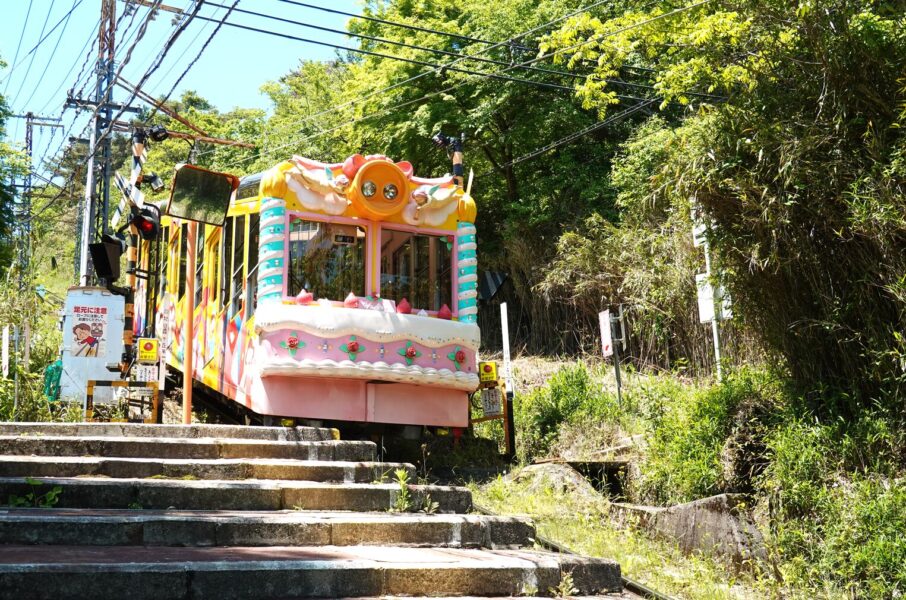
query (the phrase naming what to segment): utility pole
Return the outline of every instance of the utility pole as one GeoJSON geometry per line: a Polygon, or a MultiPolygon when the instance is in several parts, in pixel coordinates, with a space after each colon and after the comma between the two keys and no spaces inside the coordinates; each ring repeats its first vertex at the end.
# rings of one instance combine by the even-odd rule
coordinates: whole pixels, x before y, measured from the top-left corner
{"type": "Polygon", "coordinates": [[[91,282],[92,270],[89,264],[89,244],[108,230],[111,164],[111,141],[109,135],[100,140],[103,131],[109,126],[113,116],[113,110],[124,110],[128,112],[140,111],[111,102],[112,85],[115,73],[115,46],[116,0],[102,0],[98,40],[98,52],[95,70],[97,77],[93,101],[81,98],[67,97],[66,107],[92,108],[94,112],[90,126],[91,132],[88,141],[85,190],[82,211],[79,256],[79,285],[86,286],[91,282]]]}
{"type": "MultiPolygon", "coordinates": [[[[22,185],[17,231],[19,239],[17,261],[19,265],[19,290],[22,294],[31,288],[30,276],[32,201],[33,171],[33,127],[62,127],[59,118],[37,116],[31,111],[24,114],[13,115],[11,117],[25,119],[26,123],[25,140],[25,147],[27,159],[27,171],[22,185]]],[[[23,352],[21,365],[28,371],[30,360],[30,315],[26,312],[22,319],[21,339],[23,352]]],[[[15,420],[18,403],[19,384],[18,379],[18,367],[14,371],[14,401],[13,420],[15,420]]],[[[14,327],[15,356],[18,361],[20,343],[20,327],[14,327]]]]}

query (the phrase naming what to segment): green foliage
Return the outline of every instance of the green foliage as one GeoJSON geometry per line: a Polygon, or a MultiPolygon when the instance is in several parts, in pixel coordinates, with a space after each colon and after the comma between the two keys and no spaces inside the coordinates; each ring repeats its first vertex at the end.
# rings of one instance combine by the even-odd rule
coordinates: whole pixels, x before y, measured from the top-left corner
{"type": "Polygon", "coordinates": [[[854,597],[889,597],[906,586],[906,575],[901,567],[906,561],[906,482],[902,469],[902,449],[906,447],[901,420],[875,412],[864,415],[853,423],[837,422],[822,425],[813,419],[794,419],[779,427],[768,439],[770,461],[761,483],[771,510],[771,547],[777,557],[784,578],[792,584],[830,581],[854,597]]]}
{"type": "Polygon", "coordinates": [[[409,474],[407,470],[403,469],[396,469],[394,472],[394,478],[393,483],[397,484],[398,488],[396,491],[391,509],[392,512],[410,512],[413,507],[413,499],[409,487],[409,474]]]}
{"type": "Polygon", "coordinates": [[[10,494],[8,500],[8,507],[15,507],[53,508],[59,501],[59,497],[62,492],[62,487],[58,485],[53,487],[42,495],[38,493],[40,487],[44,485],[44,482],[26,476],[25,481],[31,487],[31,491],[22,496],[10,494]]]}
{"type": "Polygon", "coordinates": [[[641,498],[664,504],[680,503],[724,492],[751,491],[737,486],[751,484],[753,463],[742,466],[749,469],[740,483],[733,476],[735,465],[727,466],[728,459],[761,463],[767,424],[775,410],[783,404],[785,391],[777,379],[768,373],[746,369],[728,376],[722,384],[702,387],[683,386],[673,381],[660,381],[633,389],[634,403],[647,408],[649,425],[648,446],[635,493],[641,498]],[[728,443],[739,433],[744,433],[743,443],[756,452],[732,457],[728,443]]]}
{"type": "Polygon", "coordinates": [[[517,454],[522,461],[529,461],[534,458],[545,456],[559,437],[561,426],[566,423],[579,423],[599,421],[614,421],[619,414],[615,399],[601,389],[600,384],[596,384],[589,369],[581,362],[565,367],[554,374],[545,386],[533,390],[516,398],[514,419],[517,431],[517,454]]]}
{"type": "MultiPolygon", "coordinates": [[[[834,388],[848,393],[829,395],[842,405],[827,406],[824,394],[815,394],[813,407],[832,415],[843,409],[851,415],[881,396],[895,398],[903,387],[902,360],[906,354],[900,335],[906,318],[904,231],[904,136],[902,64],[906,64],[906,19],[901,2],[825,0],[796,3],[768,0],[697,3],[689,1],[667,7],[656,3],[603,20],[584,14],[568,22],[545,43],[572,66],[595,60],[597,76],[578,86],[584,106],[605,112],[614,100],[615,87],[600,79],[639,67],[646,68],[664,101],[709,102],[687,116],[680,126],[654,134],[663,148],[627,145],[626,163],[643,177],[632,180],[613,173],[624,212],[638,213],[640,198],[654,207],[677,207],[694,197],[714,227],[710,242],[741,324],[769,354],[783,359],[801,389],[834,388]],[[697,99],[690,90],[724,93],[725,103],[697,99]]],[[[639,229],[646,234],[670,222],[668,215],[639,229]]],[[[616,276],[624,289],[632,278],[616,276]]]]}

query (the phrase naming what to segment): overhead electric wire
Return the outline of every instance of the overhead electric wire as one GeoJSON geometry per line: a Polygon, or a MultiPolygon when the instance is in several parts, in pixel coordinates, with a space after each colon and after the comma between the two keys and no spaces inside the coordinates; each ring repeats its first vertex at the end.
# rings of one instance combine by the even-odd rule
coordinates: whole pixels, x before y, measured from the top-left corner
{"type": "MultiPolygon", "coordinates": [[[[435,67],[435,68],[413,76],[344,103],[318,112],[296,121],[295,125],[299,126],[311,120],[355,105],[375,96],[405,85],[421,78],[441,71],[443,67],[435,67]]],[[[599,0],[594,3],[537,26],[497,43],[493,46],[479,51],[476,55],[484,54],[498,47],[504,46],[514,40],[527,36],[608,2],[610,0],[599,0]]],[[[448,63],[447,67],[453,65],[469,56],[465,55],[448,63]]],[[[212,153],[215,149],[203,152],[199,152],[199,156],[212,153]]],[[[448,91],[458,86],[454,85],[442,91],[448,91]]],[[[291,143],[275,148],[280,149],[293,144],[291,143]]],[[[252,160],[250,157],[241,161],[252,160]]]]}
{"type": "MultiPolygon", "coordinates": [[[[67,15],[59,36],[53,49],[42,72],[46,74],[56,54],[63,36],[68,26],[68,21],[70,20],[71,10],[67,15]]],[[[28,98],[24,101],[23,105],[27,106],[35,95],[39,85],[35,85],[32,89],[31,93],[28,98]]],[[[77,1],[78,0],[73,0],[73,8],[77,1]]],[[[65,78],[63,80],[65,83],[65,78]]]]}
{"type": "MultiPolygon", "coordinates": [[[[160,102],[162,104],[166,103],[179,84],[197,62],[207,48],[210,43],[219,31],[238,4],[240,0],[235,0],[228,9],[202,46],[199,50],[195,57],[186,67],[160,102]]],[[[156,104],[148,118],[153,117],[157,110],[156,104]]]]}
{"type": "Polygon", "coordinates": [[[19,62],[15,63],[7,73],[0,80],[1,82],[9,78],[16,69],[31,55],[37,50],[40,46],[56,29],[63,21],[66,18],[80,5],[83,0],[77,0],[77,4],[62,18],[45,34],[41,38],[38,42],[19,62]]]}
{"type": "MultiPolygon", "coordinates": [[[[59,93],[70,78],[72,73],[75,69],[80,57],[88,51],[88,54],[76,79],[76,83],[71,87],[73,88],[77,85],[83,71],[91,53],[89,46],[92,42],[98,40],[94,31],[91,31],[85,43],[80,51],[75,55],[75,59],[68,71],[55,91],[50,96],[48,100],[38,112],[43,113],[52,102],[57,93],[59,93]]],[[[100,19],[98,19],[95,28],[100,25],[100,19]]]]}
{"type": "MultiPolygon", "coordinates": [[[[25,32],[27,31],[28,23],[33,2],[33,0],[29,0],[26,16],[14,56],[12,63],[14,65],[16,64],[18,59],[18,55],[20,51],[22,42],[24,38],[25,32]]],[[[8,79],[4,88],[4,96],[7,93],[10,81],[8,79]]]]}
{"type": "MultiPolygon", "coordinates": [[[[420,98],[404,102],[380,111],[355,118],[335,127],[281,145],[269,150],[269,153],[316,138],[364,120],[384,115],[416,103],[450,91],[456,88],[461,84],[457,83],[444,89],[427,94],[420,98]]],[[[537,62],[583,45],[597,42],[605,38],[646,24],[651,22],[702,5],[712,0],[704,0],[693,5],[665,13],[656,17],[630,25],[611,32],[606,32],[593,39],[562,49],[558,49],[526,61],[497,71],[499,73],[537,62]]],[[[226,166],[234,166],[255,158],[250,156],[234,162],[226,166]]],[[[426,73],[384,89],[390,89],[426,74],[426,73]]],[[[559,22],[578,13],[573,13],[553,22],[559,22]]],[[[535,30],[548,26],[553,23],[538,26],[535,30]]],[[[332,109],[326,109],[322,114],[330,111],[332,109]]],[[[532,32],[527,32],[519,35],[526,35],[532,32]]]]}
{"type": "Polygon", "coordinates": [[[477,176],[476,180],[492,174],[496,171],[501,170],[532,159],[558,147],[572,142],[584,136],[621,120],[659,101],[659,97],[641,102],[607,118],[557,140],[506,163],[500,165],[477,176]]]}
{"type": "Polygon", "coordinates": [[[415,31],[452,37],[476,43],[491,45],[495,45],[498,43],[466,35],[432,29],[398,22],[386,20],[366,15],[346,12],[340,10],[323,7],[293,0],[280,0],[278,1],[297,6],[369,21],[410,30],[415,31]]]}
{"type": "MultiPolygon", "coordinates": [[[[184,20],[176,25],[176,30],[171,34],[164,47],[158,54],[156,59],[142,77],[136,86],[136,90],[141,89],[148,79],[158,68],[175,42],[188,25],[197,15],[205,1],[198,0],[192,13],[184,20]]],[[[133,92],[129,100],[122,104],[120,111],[110,120],[106,130],[99,135],[95,141],[95,149],[84,159],[86,163],[95,156],[103,141],[113,133],[116,123],[125,111],[136,98],[137,93],[133,92]]],[[[114,80],[120,76],[122,70],[128,62],[135,45],[141,40],[150,21],[153,10],[150,10],[138,33],[138,37],[128,49],[126,57],[115,75],[114,80]]],[[[89,123],[94,119],[103,104],[107,102],[114,86],[110,86],[102,100],[95,106],[89,123]]],[[[39,212],[33,214],[33,219],[62,197],[63,192],[61,191],[41,208],[39,212]]],[[[73,180],[75,172],[73,171],[65,184],[64,188],[73,180]]],[[[161,5],[161,0],[155,0],[153,9],[161,5]]]]}
{"type": "MultiPolygon", "coordinates": [[[[28,76],[32,67],[36,54],[30,52],[29,54],[31,58],[27,67],[21,83],[11,103],[10,104],[10,108],[15,106],[19,96],[24,88],[25,85],[28,80],[28,76]]],[[[38,37],[43,41],[43,36],[51,15],[55,1],[56,0],[51,0],[41,31],[38,37]]],[[[67,22],[72,10],[66,15],[67,22]]],[[[39,40],[39,45],[41,43],[39,40]]]]}
{"type": "MultiPolygon", "coordinates": [[[[446,65],[440,65],[426,61],[386,54],[368,50],[349,47],[322,41],[276,32],[241,24],[228,22],[224,25],[242,30],[250,31],[266,35],[308,43],[332,48],[349,52],[439,69],[464,73],[465,74],[483,76],[504,81],[515,82],[547,88],[573,91],[572,87],[559,84],[502,76],[446,65]]],[[[215,20],[205,17],[196,17],[201,20],[210,21],[215,20]]]]}
{"type": "MultiPolygon", "coordinates": [[[[500,66],[508,66],[511,62],[490,58],[484,58],[479,55],[465,56],[460,52],[455,52],[442,49],[423,46],[375,36],[355,33],[273,15],[237,8],[235,12],[311,29],[367,40],[380,44],[384,44],[472,61],[500,66]]],[[[527,71],[563,76],[574,79],[588,79],[593,77],[597,80],[612,84],[641,89],[656,89],[654,86],[629,82],[617,79],[599,78],[591,75],[538,67],[520,67],[527,71]]],[[[331,45],[332,47],[352,52],[365,52],[362,50],[343,46],[331,45]]],[[[232,10],[235,6],[229,7],[208,1],[209,6],[232,10]]],[[[410,62],[407,58],[396,57],[395,59],[410,62]]],[[[696,96],[708,96],[707,94],[689,93],[696,96]]],[[[565,86],[560,86],[564,89],[572,90],[573,88],[565,86]]],[[[313,43],[318,43],[311,40],[301,39],[313,43]]],[[[454,68],[453,70],[469,72],[454,68]]]]}

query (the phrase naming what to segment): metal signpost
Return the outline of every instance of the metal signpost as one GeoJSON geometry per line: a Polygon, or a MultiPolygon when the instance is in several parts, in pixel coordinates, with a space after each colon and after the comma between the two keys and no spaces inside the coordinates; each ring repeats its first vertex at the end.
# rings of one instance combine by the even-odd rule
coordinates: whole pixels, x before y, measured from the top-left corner
{"type": "Polygon", "coordinates": [[[697,274],[696,279],[697,294],[700,322],[711,324],[714,347],[716,374],[718,382],[722,381],[722,366],[719,329],[719,322],[731,318],[732,315],[728,296],[720,286],[712,286],[712,272],[710,246],[708,239],[709,225],[703,221],[698,205],[693,199],[692,208],[693,232],[693,243],[695,247],[703,246],[705,261],[705,273],[697,274]]]}
{"type": "Polygon", "coordinates": [[[512,376],[510,357],[509,335],[507,309],[507,305],[505,302],[501,304],[501,321],[503,348],[504,378],[505,382],[506,402],[506,421],[507,427],[511,433],[507,442],[507,455],[511,458],[515,456],[515,432],[513,412],[514,405],[513,401],[515,389],[512,376]]]}

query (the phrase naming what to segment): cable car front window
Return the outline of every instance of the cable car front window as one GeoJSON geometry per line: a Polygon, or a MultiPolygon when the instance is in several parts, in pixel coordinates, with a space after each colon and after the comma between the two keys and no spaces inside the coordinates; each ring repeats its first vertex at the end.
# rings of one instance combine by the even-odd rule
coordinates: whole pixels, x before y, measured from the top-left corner
{"type": "Polygon", "coordinates": [[[290,253],[288,294],[296,296],[303,288],[318,298],[326,298],[332,300],[342,300],[351,292],[358,296],[365,296],[365,258],[366,228],[349,224],[327,223],[292,217],[290,223],[289,233],[290,253]]]}

